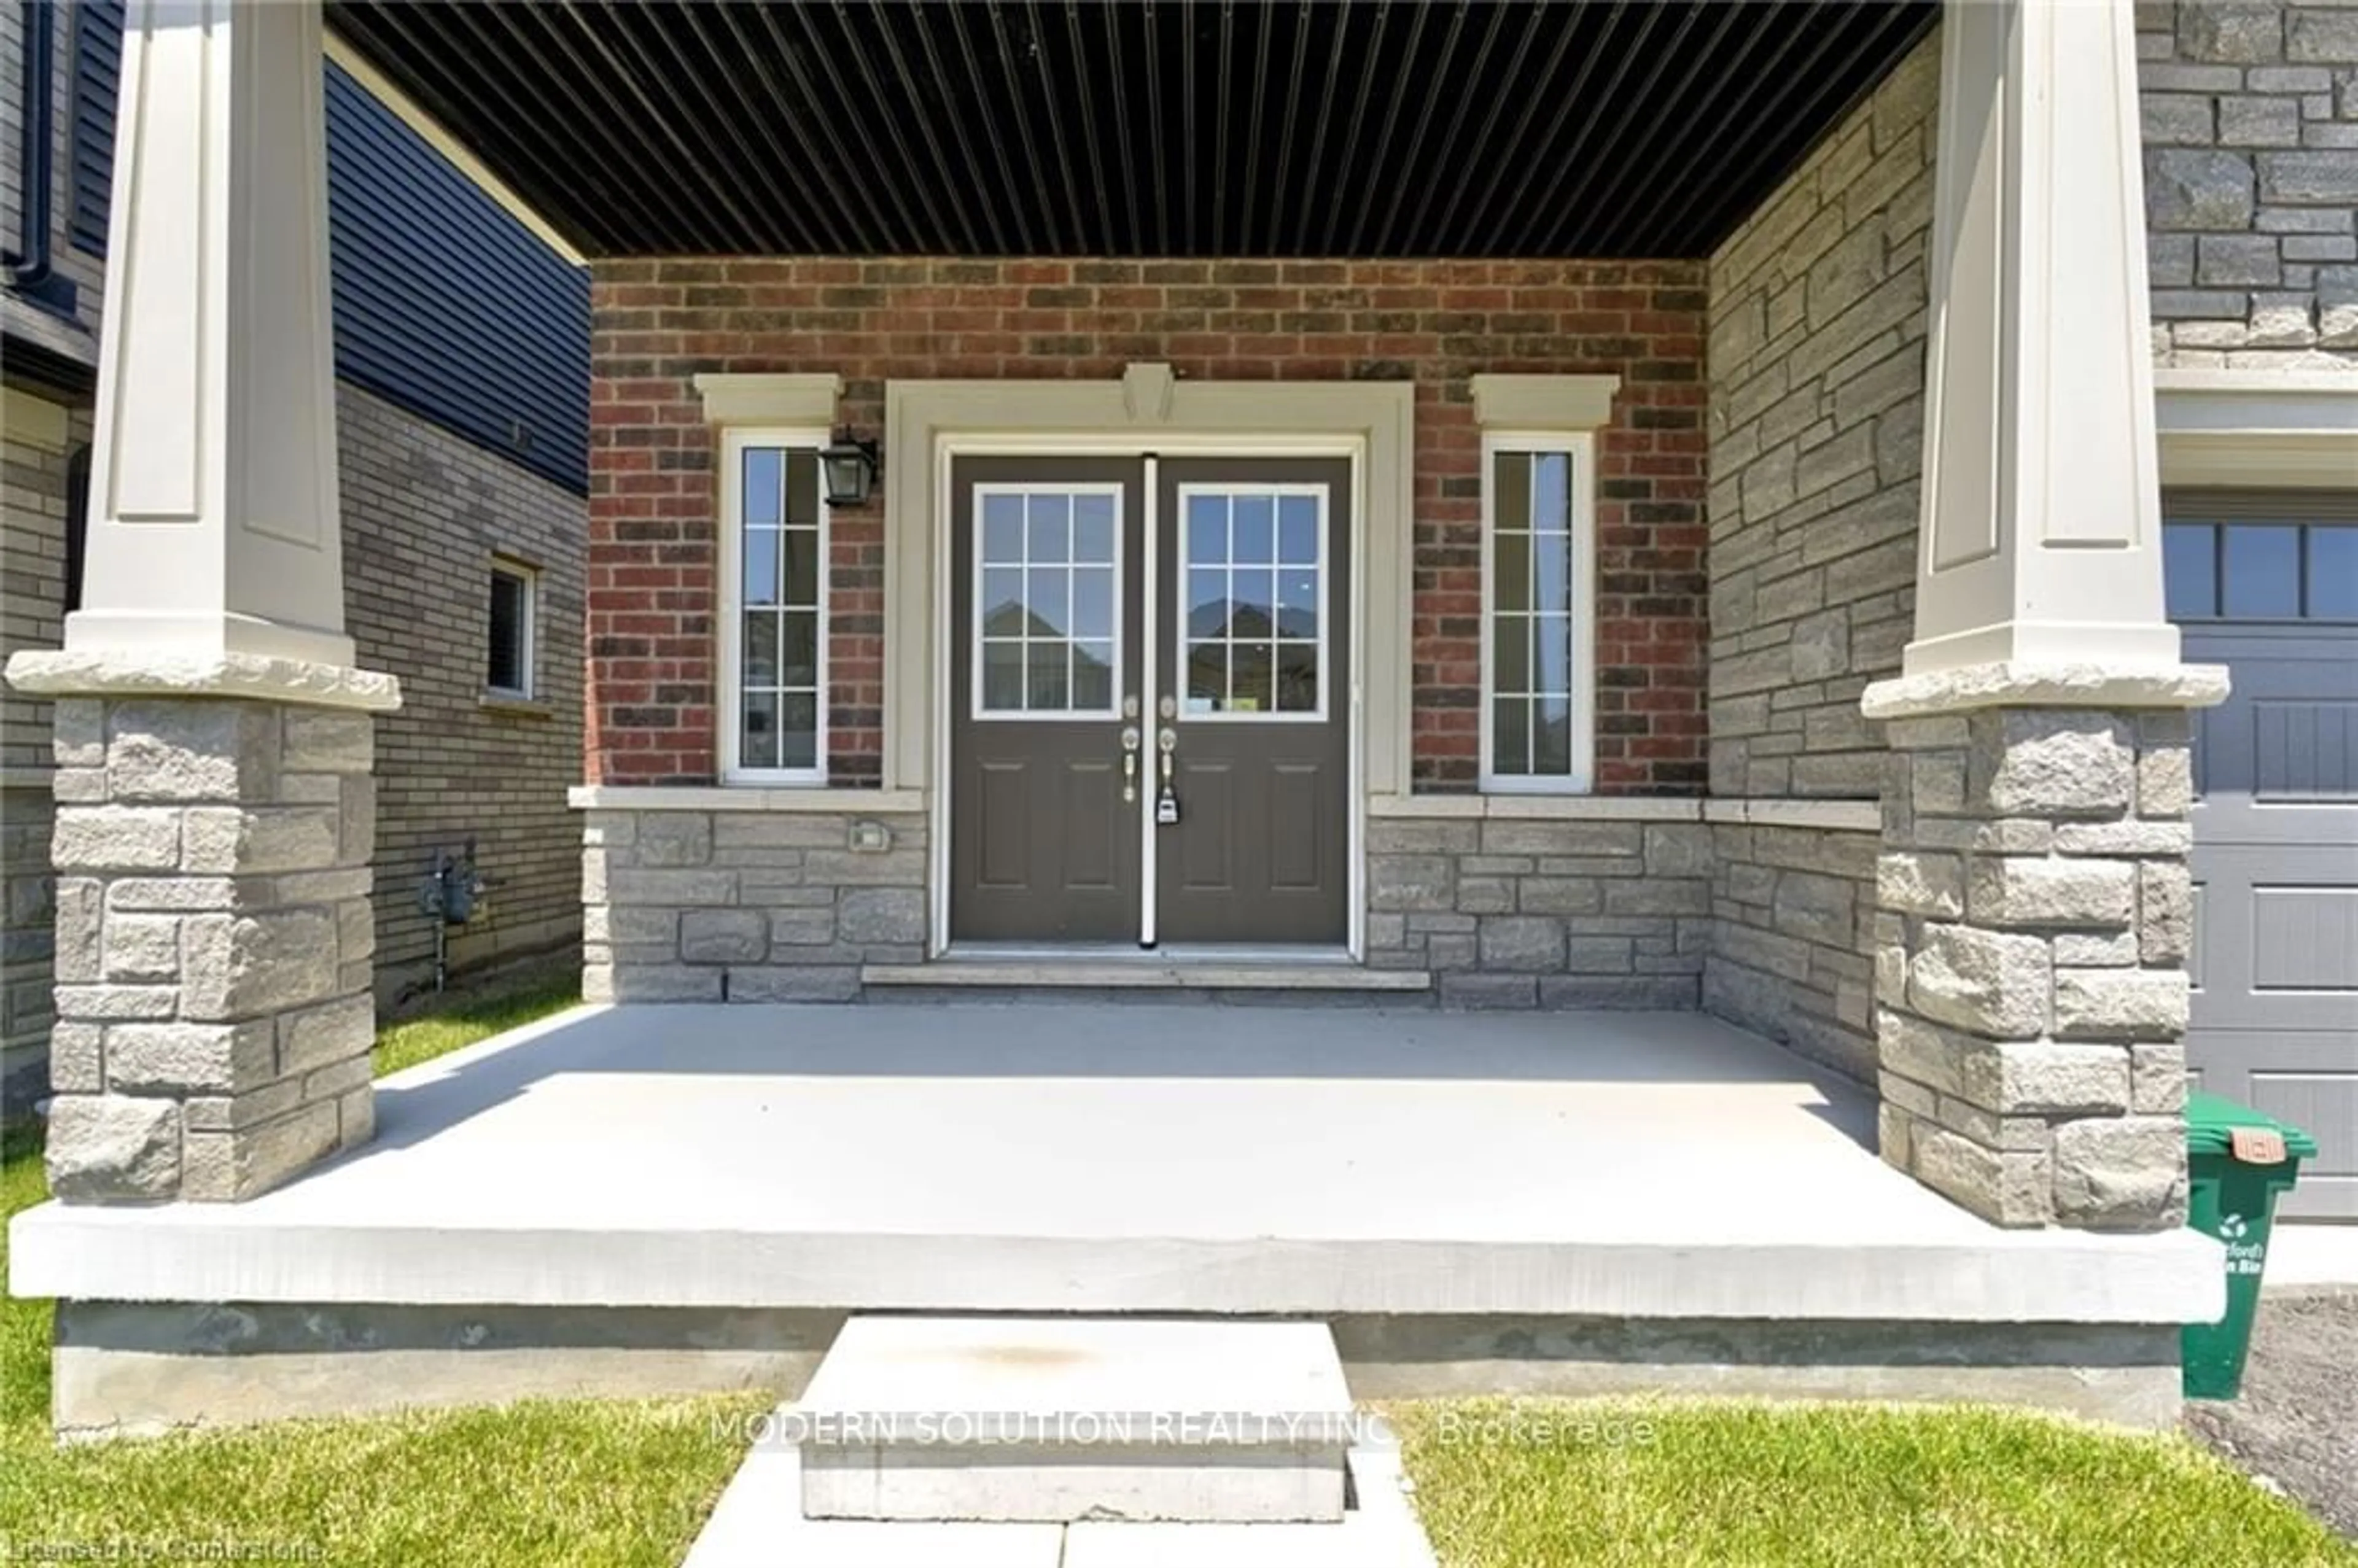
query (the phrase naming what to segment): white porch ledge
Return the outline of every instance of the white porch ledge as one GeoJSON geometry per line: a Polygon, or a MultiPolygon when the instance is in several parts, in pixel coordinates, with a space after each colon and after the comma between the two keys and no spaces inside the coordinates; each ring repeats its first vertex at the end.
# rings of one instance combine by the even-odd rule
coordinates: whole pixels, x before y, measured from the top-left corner
{"type": "Polygon", "coordinates": [[[1880,830],[1879,806],[1877,802],[1800,797],[1742,797],[1722,798],[1512,795],[1379,795],[1369,797],[1368,815],[1375,817],[1549,820],[1626,820],[1747,824],[1868,831],[1880,830]]]}
{"type": "Polygon", "coordinates": [[[1615,796],[1509,794],[1505,795],[1379,795],[1368,797],[1368,809],[1370,817],[1439,817],[1541,820],[1636,820],[1692,822],[1701,820],[1702,801],[1689,797],[1615,796]]]}
{"type": "Polygon", "coordinates": [[[1704,819],[1713,823],[1880,832],[1882,809],[1877,801],[1763,797],[1712,799],[1704,802],[1704,819]]]}
{"type": "Polygon", "coordinates": [[[925,811],[928,800],[922,790],[833,789],[821,787],[780,788],[748,786],[625,786],[584,784],[568,789],[568,803],[572,808],[596,810],[763,812],[831,814],[860,816],[925,811]]]}
{"type": "Polygon", "coordinates": [[[2143,1237],[1996,1230],[1886,1166],[1871,1151],[1873,1105],[1862,1092],[1735,1028],[1698,1014],[1461,1014],[1305,1008],[966,1004],[846,1009],[738,1006],[581,1009],[390,1078],[380,1087],[375,1142],[247,1203],[134,1208],[39,1206],[14,1221],[9,1281],[16,1293],[119,1302],[477,1303],[1365,1314],[1517,1314],[1618,1318],[2161,1325],[2216,1317],[2223,1287],[2216,1244],[2188,1230],[2143,1237]]]}

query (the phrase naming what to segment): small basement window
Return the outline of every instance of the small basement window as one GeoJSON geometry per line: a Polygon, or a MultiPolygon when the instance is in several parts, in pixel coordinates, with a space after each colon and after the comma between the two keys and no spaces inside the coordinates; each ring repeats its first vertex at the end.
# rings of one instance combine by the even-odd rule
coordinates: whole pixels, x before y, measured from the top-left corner
{"type": "Polygon", "coordinates": [[[491,568],[490,617],[486,684],[490,696],[528,701],[535,697],[535,626],[537,572],[533,568],[512,561],[495,558],[491,568]]]}

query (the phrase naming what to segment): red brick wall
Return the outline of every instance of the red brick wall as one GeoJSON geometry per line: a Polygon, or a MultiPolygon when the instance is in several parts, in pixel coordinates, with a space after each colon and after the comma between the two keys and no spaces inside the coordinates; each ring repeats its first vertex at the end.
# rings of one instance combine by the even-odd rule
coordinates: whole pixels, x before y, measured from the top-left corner
{"type": "MultiPolygon", "coordinates": [[[[1478,372],[1617,373],[1624,384],[1600,445],[1597,781],[1604,792],[1702,793],[1705,733],[1704,263],[695,259],[595,263],[587,742],[590,780],[631,784],[710,782],[715,773],[716,442],[690,382],[697,373],[837,372],[847,384],[841,419],[881,436],[883,384],[892,378],[1115,378],[1130,361],[1167,361],[1187,380],[1412,379],[1417,386],[1413,663],[1415,777],[1420,789],[1472,789],[1477,772],[1480,579],[1479,443],[1466,378],[1478,372]]],[[[881,771],[882,686],[882,515],[880,499],[833,519],[831,774],[838,782],[873,783],[881,771]]]]}

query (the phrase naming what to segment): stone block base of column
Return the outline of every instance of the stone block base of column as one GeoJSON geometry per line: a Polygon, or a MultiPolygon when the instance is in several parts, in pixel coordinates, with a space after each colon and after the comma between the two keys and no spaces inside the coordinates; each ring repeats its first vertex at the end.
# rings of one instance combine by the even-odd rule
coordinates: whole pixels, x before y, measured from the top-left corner
{"type": "MultiPolygon", "coordinates": [[[[52,1193],[67,1203],[244,1199],[373,1133],[371,859],[374,833],[373,717],[365,708],[131,691],[102,696],[60,696],[55,706],[56,1008],[47,1155],[52,1193]]],[[[392,682],[384,682],[373,708],[391,706],[392,682]]]]}
{"type": "Polygon", "coordinates": [[[2005,706],[1891,720],[1877,881],[1877,1022],[1882,1152],[1887,1162],[1999,1225],[2151,1230],[2183,1224],[2187,1192],[2182,1134],[2191,913],[2190,717],[2184,710],[2005,706]]]}

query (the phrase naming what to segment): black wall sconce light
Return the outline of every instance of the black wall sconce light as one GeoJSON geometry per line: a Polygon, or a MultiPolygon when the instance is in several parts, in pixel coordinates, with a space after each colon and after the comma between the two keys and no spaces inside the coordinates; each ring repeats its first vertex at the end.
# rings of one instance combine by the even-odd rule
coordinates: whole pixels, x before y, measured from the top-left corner
{"type": "Polygon", "coordinates": [[[879,465],[879,447],[877,441],[856,439],[849,427],[840,429],[832,443],[820,453],[827,503],[830,508],[855,508],[864,505],[871,493],[879,465]]]}

